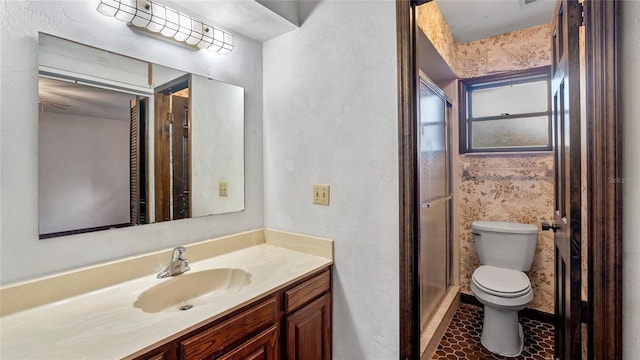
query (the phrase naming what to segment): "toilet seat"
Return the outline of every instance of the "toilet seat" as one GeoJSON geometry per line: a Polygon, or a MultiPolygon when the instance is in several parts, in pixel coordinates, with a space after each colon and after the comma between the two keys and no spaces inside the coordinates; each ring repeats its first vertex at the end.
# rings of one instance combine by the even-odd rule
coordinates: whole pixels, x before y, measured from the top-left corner
{"type": "Polygon", "coordinates": [[[523,272],[515,270],[486,265],[482,265],[473,272],[472,279],[473,283],[481,290],[491,295],[506,298],[513,298],[525,295],[531,291],[531,285],[528,277],[523,272]]]}

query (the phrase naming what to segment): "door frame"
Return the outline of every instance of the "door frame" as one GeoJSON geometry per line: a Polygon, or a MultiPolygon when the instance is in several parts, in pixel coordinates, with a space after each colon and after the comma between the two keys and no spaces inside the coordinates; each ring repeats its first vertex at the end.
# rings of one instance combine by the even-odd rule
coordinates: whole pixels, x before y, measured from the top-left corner
{"type": "MultiPolygon", "coordinates": [[[[622,178],[622,154],[618,95],[619,89],[618,74],[619,0],[585,0],[586,46],[586,125],[587,173],[588,265],[587,278],[589,290],[588,305],[583,311],[583,321],[588,324],[588,339],[598,339],[598,341],[588,341],[589,358],[604,359],[622,359],[622,183],[614,180],[622,178]]],[[[416,196],[418,188],[416,158],[417,144],[415,140],[416,128],[415,123],[417,107],[416,88],[417,68],[416,63],[415,0],[396,0],[396,10],[398,77],[399,189],[399,290],[399,359],[420,359],[419,283],[418,278],[417,243],[418,238],[416,210],[419,204],[416,196]]]]}
{"type": "Polygon", "coordinates": [[[622,192],[622,184],[615,179],[622,179],[622,144],[619,104],[618,60],[620,25],[620,4],[618,0],[587,0],[585,5],[586,41],[586,94],[587,158],[588,280],[588,307],[587,311],[588,339],[597,339],[597,341],[588,341],[588,353],[595,359],[622,359],[622,353],[622,192]]]}
{"type": "Polygon", "coordinates": [[[400,250],[399,275],[400,306],[399,313],[399,355],[401,360],[418,359],[420,355],[420,314],[418,266],[418,248],[417,244],[419,235],[418,220],[418,210],[419,202],[417,198],[418,191],[417,144],[416,138],[417,130],[417,78],[415,18],[415,6],[411,0],[396,0],[396,12],[398,67],[398,112],[399,154],[399,241],[400,250]]]}

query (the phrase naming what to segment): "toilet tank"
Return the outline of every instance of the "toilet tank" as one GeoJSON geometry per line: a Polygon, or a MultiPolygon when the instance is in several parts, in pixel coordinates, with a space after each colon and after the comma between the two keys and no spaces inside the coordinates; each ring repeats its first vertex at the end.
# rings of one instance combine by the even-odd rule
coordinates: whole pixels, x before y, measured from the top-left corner
{"type": "Polygon", "coordinates": [[[538,236],[538,229],[537,225],[508,222],[477,221],[472,222],[472,233],[481,265],[489,265],[507,268],[520,271],[528,271],[531,267],[535,253],[538,236]]]}

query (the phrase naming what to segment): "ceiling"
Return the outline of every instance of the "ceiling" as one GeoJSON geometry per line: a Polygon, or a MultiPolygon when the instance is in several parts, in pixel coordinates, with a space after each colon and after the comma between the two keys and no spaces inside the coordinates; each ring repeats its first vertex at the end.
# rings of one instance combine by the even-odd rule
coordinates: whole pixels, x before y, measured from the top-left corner
{"type": "Polygon", "coordinates": [[[72,82],[57,80],[43,77],[39,77],[38,82],[39,104],[40,112],[50,112],[96,118],[105,118],[124,121],[129,121],[129,101],[136,96],[134,95],[83,85],[72,82]]]}
{"type": "Polygon", "coordinates": [[[221,27],[227,30],[243,35],[260,42],[264,42],[299,27],[297,2],[306,0],[194,0],[160,0],[163,4],[176,10],[183,12],[208,24],[221,27]]]}
{"type": "Polygon", "coordinates": [[[461,44],[535,26],[551,22],[556,0],[435,0],[457,42],[461,44]]]}
{"type": "MultiPolygon", "coordinates": [[[[551,22],[556,0],[435,0],[458,43],[465,43],[551,22]]],[[[191,0],[164,0],[163,2],[177,10],[185,12],[201,18],[205,21],[239,33],[262,42],[299,27],[298,7],[296,3],[307,0],[191,0]]]]}

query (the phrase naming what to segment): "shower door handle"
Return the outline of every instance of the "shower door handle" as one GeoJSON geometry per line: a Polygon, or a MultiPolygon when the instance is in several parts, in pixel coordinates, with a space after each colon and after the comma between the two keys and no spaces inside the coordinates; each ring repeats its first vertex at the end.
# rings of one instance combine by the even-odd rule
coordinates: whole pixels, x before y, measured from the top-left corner
{"type": "Polygon", "coordinates": [[[448,194],[448,195],[443,196],[434,200],[423,204],[422,207],[430,208],[431,207],[441,202],[442,202],[453,199],[452,198],[452,194],[448,194]]]}

